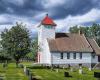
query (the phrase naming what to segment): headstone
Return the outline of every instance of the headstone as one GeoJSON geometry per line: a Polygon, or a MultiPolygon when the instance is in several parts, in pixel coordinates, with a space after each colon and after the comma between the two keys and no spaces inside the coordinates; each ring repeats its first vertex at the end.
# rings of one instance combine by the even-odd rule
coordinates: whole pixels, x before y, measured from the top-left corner
{"type": "Polygon", "coordinates": [[[24,73],[26,73],[26,66],[24,66],[24,73]]]}
{"type": "Polygon", "coordinates": [[[89,67],[89,71],[93,70],[91,68],[91,67],[89,67]]]}
{"type": "Polygon", "coordinates": [[[29,69],[26,69],[26,73],[25,73],[28,77],[30,74],[30,73],[29,69]]]}
{"type": "Polygon", "coordinates": [[[32,74],[29,75],[29,80],[34,80],[32,78],[32,74]]]}
{"type": "Polygon", "coordinates": [[[82,68],[79,69],[79,74],[82,74],[83,72],[82,68]]]}
{"type": "Polygon", "coordinates": [[[59,72],[58,68],[57,70],[56,68],[56,72],[59,72]]]}
{"type": "Polygon", "coordinates": [[[69,77],[69,73],[68,72],[64,72],[64,77],[69,77]]]}
{"type": "Polygon", "coordinates": [[[7,67],[7,63],[3,63],[3,68],[6,68],[7,67]]]}
{"type": "Polygon", "coordinates": [[[100,80],[100,72],[94,72],[94,76],[95,78],[99,78],[100,80]]]}
{"type": "Polygon", "coordinates": [[[71,67],[70,71],[73,72],[73,67],[71,67]]]}

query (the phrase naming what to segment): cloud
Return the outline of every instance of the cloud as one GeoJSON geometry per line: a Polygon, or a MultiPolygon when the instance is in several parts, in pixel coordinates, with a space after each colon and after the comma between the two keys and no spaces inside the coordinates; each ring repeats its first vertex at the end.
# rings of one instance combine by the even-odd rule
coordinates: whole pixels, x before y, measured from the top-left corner
{"type": "Polygon", "coordinates": [[[58,23],[57,26],[58,24],[57,28],[59,32],[60,31],[68,32],[69,28],[76,25],[83,25],[84,27],[84,24],[92,24],[94,22],[100,21],[100,10],[98,9],[92,9],[92,10],[84,15],[80,16],[82,15],[74,16],[72,16],[70,15],[64,19],[56,20],[56,23],[58,23]]]}
{"type": "Polygon", "coordinates": [[[59,5],[55,5],[55,6],[49,8],[49,12],[50,12],[52,17],[56,19],[63,19],[68,16],[70,15],[75,16],[79,15],[83,15],[90,11],[91,9],[96,8],[100,8],[100,4],[99,0],[66,0],[63,4],[59,5]]]}
{"type": "Polygon", "coordinates": [[[100,1],[98,0],[0,0],[0,14],[2,14],[6,13],[10,15],[14,14],[12,15],[23,16],[28,16],[26,17],[30,16],[28,17],[36,16],[40,14],[40,15],[46,12],[48,12],[52,18],[53,17],[55,19],[60,19],[64,18],[63,19],[68,16],[71,15],[73,16],[86,14],[88,12],[93,8],[99,8],[100,6],[100,1]]]}
{"type": "Polygon", "coordinates": [[[22,16],[32,16],[43,11],[44,9],[40,0],[0,0],[0,14],[5,14],[6,13],[10,15],[13,14],[13,15],[22,16]]]}
{"type": "Polygon", "coordinates": [[[8,3],[10,3],[15,5],[22,6],[24,5],[24,0],[4,0],[8,3]]]}
{"type": "Polygon", "coordinates": [[[0,25],[1,25],[5,24],[4,25],[8,24],[12,24],[12,21],[6,18],[9,18],[5,15],[0,15],[0,25]]]}
{"type": "Polygon", "coordinates": [[[89,24],[93,22],[99,22],[100,24],[100,1],[98,0],[0,0],[0,30],[3,29],[4,25],[6,26],[8,25],[7,29],[8,27],[9,29],[9,25],[15,25],[16,22],[24,22],[22,23],[27,24],[27,27],[31,30],[29,31],[36,32],[36,27],[45,16],[46,13],[48,13],[50,17],[54,19],[54,20],[57,24],[58,25],[57,27],[57,31],[68,31],[69,27],[75,25],[80,25],[89,24]]]}

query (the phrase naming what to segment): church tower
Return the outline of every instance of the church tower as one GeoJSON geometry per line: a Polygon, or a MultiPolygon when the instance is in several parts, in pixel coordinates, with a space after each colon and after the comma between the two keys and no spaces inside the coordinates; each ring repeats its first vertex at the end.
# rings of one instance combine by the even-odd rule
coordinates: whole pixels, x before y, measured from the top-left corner
{"type": "MultiPolygon", "coordinates": [[[[38,27],[38,41],[39,49],[39,53],[43,54],[41,53],[43,53],[43,49],[45,42],[46,39],[55,39],[55,29],[56,25],[53,21],[48,15],[47,13],[44,19],[43,19],[38,27]]],[[[38,61],[39,61],[39,60],[38,59],[38,61]]]]}
{"type": "Polygon", "coordinates": [[[53,21],[48,15],[47,13],[46,16],[41,22],[41,23],[38,28],[38,43],[39,45],[43,44],[45,38],[46,39],[55,39],[55,27],[56,25],[53,21]]]}

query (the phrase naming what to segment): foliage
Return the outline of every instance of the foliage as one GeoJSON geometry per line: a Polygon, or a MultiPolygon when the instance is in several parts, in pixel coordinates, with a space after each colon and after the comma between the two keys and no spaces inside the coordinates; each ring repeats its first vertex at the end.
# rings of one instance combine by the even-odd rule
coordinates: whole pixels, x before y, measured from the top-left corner
{"type": "Polygon", "coordinates": [[[69,31],[72,33],[78,33],[79,29],[77,25],[76,26],[70,27],[69,31]]]}
{"type": "Polygon", "coordinates": [[[16,59],[16,63],[18,63],[20,58],[24,56],[28,53],[30,52],[30,48],[31,40],[29,37],[29,32],[25,27],[24,25],[16,23],[15,27],[14,25],[10,30],[5,29],[1,34],[1,39],[2,37],[1,43],[3,48],[4,54],[8,55],[8,57],[10,57],[14,59],[15,61],[16,59]]]}
{"type": "Polygon", "coordinates": [[[31,48],[31,52],[26,55],[26,57],[27,57],[35,61],[37,57],[35,56],[37,56],[38,48],[38,39],[37,38],[33,40],[32,43],[31,48]]]}

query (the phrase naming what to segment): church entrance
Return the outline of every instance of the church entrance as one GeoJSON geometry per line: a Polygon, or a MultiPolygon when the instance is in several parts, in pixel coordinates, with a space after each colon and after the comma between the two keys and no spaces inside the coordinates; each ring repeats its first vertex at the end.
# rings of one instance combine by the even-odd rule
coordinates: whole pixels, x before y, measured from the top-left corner
{"type": "Polygon", "coordinates": [[[98,56],[98,62],[100,62],[100,56],[98,56]]]}

